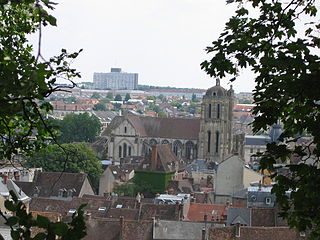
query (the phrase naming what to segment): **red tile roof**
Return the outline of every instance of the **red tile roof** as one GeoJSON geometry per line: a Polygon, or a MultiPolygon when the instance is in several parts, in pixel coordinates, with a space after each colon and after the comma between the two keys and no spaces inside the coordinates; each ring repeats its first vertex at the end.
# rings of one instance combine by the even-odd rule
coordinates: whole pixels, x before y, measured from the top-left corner
{"type": "Polygon", "coordinates": [[[220,222],[225,220],[227,215],[227,210],[225,205],[210,204],[192,203],[191,202],[189,209],[188,215],[187,216],[187,220],[189,221],[200,222],[204,222],[204,216],[207,215],[207,221],[209,222],[213,221],[214,222],[220,222]]]}

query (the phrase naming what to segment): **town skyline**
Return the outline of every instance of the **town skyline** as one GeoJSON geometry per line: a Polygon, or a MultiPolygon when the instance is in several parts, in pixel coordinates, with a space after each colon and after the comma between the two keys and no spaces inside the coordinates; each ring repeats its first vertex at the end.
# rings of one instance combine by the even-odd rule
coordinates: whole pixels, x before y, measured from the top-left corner
{"type": "MultiPolygon", "coordinates": [[[[104,1],[95,0],[89,3],[82,0],[76,2],[68,0],[57,4],[54,13],[58,20],[56,28],[52,27],[43,28],[42,39],[42,52],[45,57],[57,54],[63,47],[71,52],[84,49],[72,66],[81,72],[82,78],[76,82],[92,82],[94,72],[109,72],[111,67],[120,67],[126,72],[139,73],[139,84],[148,85],[206,89],[214,86],[215,80],[206,74],[200,67],[200,63],[209,57],[204,50],[212,41],[217,39],[227,20],[235,10],[234,6],[225,5],[224,1],[213,2],[208,0],[195,1],[191,0],[185,1],[178,0],[174,1],[152,1],[140,0],[133,3],[127,0],[117,1],[112,0],[104,1]]],[[[231,83],[237,92],[245,92],[252,91],[254,87],[253,75],[245,70],[236,82],[231,83]]],[[[227,77],[221,80],[222,87],[229,88],[230,84],[227,77]]],[[[32,36],[36,42],[37,36],[32,36]]]]}

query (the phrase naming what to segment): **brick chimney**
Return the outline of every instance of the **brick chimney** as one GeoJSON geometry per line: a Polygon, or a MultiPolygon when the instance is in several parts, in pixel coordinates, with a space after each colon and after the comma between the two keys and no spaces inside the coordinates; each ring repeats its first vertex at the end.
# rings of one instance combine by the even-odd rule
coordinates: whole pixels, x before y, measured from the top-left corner
{"type": "Polygon", "coordinates": [[[7,184],[8,180],[8,175],[4,174],[3,177],[3,183],[6,184],[7,184]]]}
{"type": "Polygon", "coordinates": [[[122,216],[121,215],[119,220],[120,222],[120,235],[119,239],[121,240],[125,240],[123,238],[123,225],[124,217],[122,216]]]}
{"type": "Polygon", "coordinates": [[[157,166],[158,156],[157,146],[155,145],[153,146],[152,147],[151,162],[151,170],[156,170],[157,166]]]}

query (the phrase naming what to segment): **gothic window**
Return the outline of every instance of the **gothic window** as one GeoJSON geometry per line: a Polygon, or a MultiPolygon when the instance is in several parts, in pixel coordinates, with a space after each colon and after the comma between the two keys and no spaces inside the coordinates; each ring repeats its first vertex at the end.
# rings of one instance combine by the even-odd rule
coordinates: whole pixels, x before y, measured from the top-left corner
{"type": "Polygon", "coordinates": [[[162,140],[161,144],[169,144],[169,141],[165,139],[166,140],[162,140]]]}
{"type": "Polygon", "coordinates": [[[129,145],[128,150],[128,156],[131,156],[131,147],[129,145]]]}
{"type": "Polygon", "coordinates": [[[124,129],[124,133],[127,133],[127,127],[125,125],[124,129]]]}
{"type": "Polygon", "coordinates": [[[122,148],[123,147],[119,146],[119,158],[123,157],[122,156],[122,148]]]}
{"type": "Polygon", "coordinates": [[[211,104],[209,104],[208,109],[208,118],[211,118],[211,104]]]}
{"type": "Polygon", "coordinates": [[[208,153],[210,153],[211,148],[210,150],[211,142],[211,133],[209,130],[207,133],[208,137],[207,135],[208,148],[207,149],[208,153]]]}
{"type": "Polygon", "coordinates": [[[216,135],[216,147],[215,152],[218,153],[219,151],[219,133],[217,130],[216,135]]]}
{"type": "Polygon", "coordinates": [[[220,117],[220,104],[217,104],[217,119],[221,118],[220,117]]]}
{"type": "Polygon", "coordinates": [[[157,141],[155,139],[151,139],[149,143],[150,143],[151,146],[153,146],[157,144],[157,141]]]}
{"type": "Polygon", "coordinates": [[[125,158],[127,155],[127,145],[125,142],[123,145],[123,157],[125,158]]]}
{"type": "Polygon", "coordinates": [[[179,157],[181,153],[182,147],[182,143],[178,140],[177,140],[173,142],[173,151],[175,155],[179,157]]]}
{"type": "Polygon", "coordinates": [[[191,159],[193,156],[193,150],[194,146],[193,142],[189,141],[186,143],[186,155],[185,155],[187,159],[191,159]]]}

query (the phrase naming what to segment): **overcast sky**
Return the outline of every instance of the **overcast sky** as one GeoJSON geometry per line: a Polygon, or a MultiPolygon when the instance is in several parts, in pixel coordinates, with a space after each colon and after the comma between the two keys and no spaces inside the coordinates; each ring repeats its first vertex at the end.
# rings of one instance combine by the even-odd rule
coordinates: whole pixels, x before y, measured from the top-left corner
{"type": "MultiPolygon", "coordinates": [[[[82,81],[92,81],[94,72],[109,72],[111,67],[119,67],[126,72],[139,73],[139,84],[179,87],[198,88],[206,89],[214,85],[216,80],[206,75],[200,68],[200,63],[208,57],[203,49],[218,37],[226,22],[235,10],[234,6],[226,5],[224,0],[89,0],[63,0],[57,5],[53,15],[57,17],[58,27],[46,28],[43,34],[42,52],[46,56],[57,55],[62,47],[70,51],[76,51],[83,47],[83,51],[72,66],[76,68],[82,73],[82,81]]],[[[251,91],[254,86],[253,75],[245,72],[238,82],[233,83],[236,92],[245,91],[251,91]]],[[[220,84],[229,89],[227,81],[222,79],[220,84]]]]}

